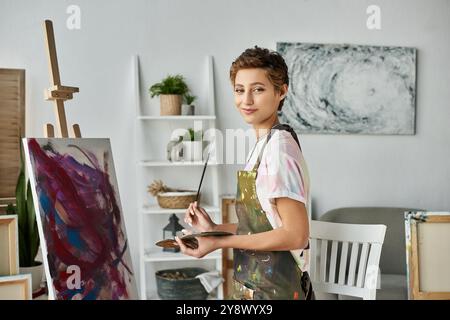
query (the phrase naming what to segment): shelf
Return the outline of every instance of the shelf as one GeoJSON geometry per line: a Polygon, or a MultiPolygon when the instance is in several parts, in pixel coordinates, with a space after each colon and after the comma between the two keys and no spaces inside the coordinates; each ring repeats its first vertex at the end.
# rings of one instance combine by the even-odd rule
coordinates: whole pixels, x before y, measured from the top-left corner
{"type": "Polygon", "coordinates": [[[138,116],[137,119],[140,120],[215,120],[217,116],[213,115],[196,115],[192,116],[186,115],[181,115],[177,116],[138,116]]]}
{"type": "MultiPolygon", "coordinates": [[[[141,213],[146,215],[149,214],[149,215],[156,214],[169,214],[176,213],[174,214],[181,213],[185,213],[187,209],[173,209],[161,208],[160,206],[156,205],[149,205],[147,206],[143,206],[141,213]]],[[[201,207],[205,209],[208,213],[216,213],[220,212],[220,208],[212,206],[206,205],[201,205],[201,207]]]]}
{"type": "Polygon", "coordinates": [[[193,257],[185,255],[181,253],[163,252],[161,248],[161,251],[154,251],[146,252],[144,256],[144,262],[153,262],[172,261],[176,261],[197,260],[216,260],[222,258],[221,250],[217,250],[207,255],[200,259],[193,257]]]}
{"type": "MultiPolygon", "coordinates": [[[[201,161],[181,161],[171,162],[167,160],[162,160],[158,161],[152,160],[143,160],[145,161],[140,161],[138,162],[139,166],[146,167],[165,167],[176,166],[180,167],[187,166],[204,166],[205,162],[201,161]]],[[[214,162],[208,162],[208,166],[213,166],[218,164],[214,162]]]]}

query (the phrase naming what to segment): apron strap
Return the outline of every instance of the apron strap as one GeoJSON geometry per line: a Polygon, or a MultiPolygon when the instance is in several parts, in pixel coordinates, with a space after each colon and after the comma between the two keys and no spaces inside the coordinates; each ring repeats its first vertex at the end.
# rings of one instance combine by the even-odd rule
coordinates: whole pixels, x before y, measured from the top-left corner
{"type": "Polygon", "coordinates": [[[259,152],[257,160],[253,168],[256,172],[259,167],[264,149],[272,135],[274,129],[279,130],[284,130],[289,131],[296,142],[300,149],[300,151],[302,151],[297,135],[294,130],[293,128],[286,124],[277,124],[271,128],[269,133],[266,139],[260,152],[259,152]]]}

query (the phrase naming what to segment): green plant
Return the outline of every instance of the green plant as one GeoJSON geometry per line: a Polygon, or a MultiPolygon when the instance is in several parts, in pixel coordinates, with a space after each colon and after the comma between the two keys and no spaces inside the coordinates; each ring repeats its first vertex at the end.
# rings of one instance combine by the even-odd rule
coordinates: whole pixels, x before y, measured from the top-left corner
{"type": "Polygon", "coordinates": [[[21,165],[16,187],[16,206],[9,204],[6,211],[10,214],[18,214],[19,244],[19,263],[21,267],[31,267],[36,265],[35,260],[39,247],[40,243],[32,194],[31,189],[30,181],[25,182],[25,174],[24,161],[22,151],[21,147],[20,157],[21,165]]]}
{"type": "Polygon", "coordinates": [[[184,97],[187,105],[191,105],[195,100],[198,97],[189,94],[185,94],[185,96],[184,97]]]}
{"type": "Polygon", "coordinates": [[[158,96],[162,94],[174,94],[183,95],[187,94],[189,90],[187,85],[182,75],[177,75],[173,76],[169,75],[160,82],[153,85],[149,88],[149,92],[152,98],[155,96],[158,96]]]}
{"type": "Polygon", "coordinates": [[[201,141],[203,137],[203,133],[202,130],[196,131],[196,132],[191,128],[189,128],[187,133],[185,137],[186,138],[185,141],[201,141]]]}

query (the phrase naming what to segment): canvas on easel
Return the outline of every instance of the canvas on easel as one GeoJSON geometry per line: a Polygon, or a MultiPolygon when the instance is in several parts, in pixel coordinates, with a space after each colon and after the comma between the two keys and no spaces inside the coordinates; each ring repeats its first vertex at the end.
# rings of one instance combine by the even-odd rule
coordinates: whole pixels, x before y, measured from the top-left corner
{"type": "Polygon", "coordinates": [[[441,212],[407,211],[405,217],[406,253],[407,261],[408,291],[409,299],[415,300],[440,299],[450,300],[450,273],[448,272],[450,263],[450,212],[441,212]]]}
{"type": "Polygon", "coordinates": [[[47,123],[44,127],[45,138],[23,138],[27,169],[30,179],[48,288],[49,298],[61,300],[78,299],[92,300],[103,299],[113,300],[138,298],[136,285],[122,211],[117,182],[109,139],[93,139],[81,138],[80,126],[76,124],[72,125],[71,136],[76,139],[70,138],[64,106],[64,102],[72,99],[74,93],[79,92],[79,88],[61,85],[52,20],[45,20],[43,24],[47,49],[51,87],[44,91],[46,100],[53,102],[57,126],[47,123]]]}
{"type": "Polygon", "coordinates": [[[64,138],[25,138],[23,142],[33,195],[50,298],[61,300],[72,299],[138,299],[137,291],[130,253],[129,244],[125,228],[117,182],[109,139],[82,138],[78,139],[64,138]]]}

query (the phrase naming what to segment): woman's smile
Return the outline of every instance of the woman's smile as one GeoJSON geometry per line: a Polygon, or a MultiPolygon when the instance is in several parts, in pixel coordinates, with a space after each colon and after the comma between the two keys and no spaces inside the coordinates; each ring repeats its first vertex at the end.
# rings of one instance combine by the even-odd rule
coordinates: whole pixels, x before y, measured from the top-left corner
{"type": "Polygon", "coordinates": [[[259,109],[246,108],[242,108],[242,111],[247,115],[249,115],[257,111],[259,109]]]}

